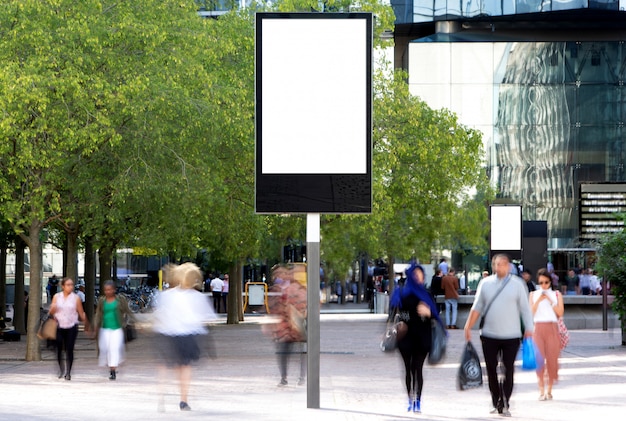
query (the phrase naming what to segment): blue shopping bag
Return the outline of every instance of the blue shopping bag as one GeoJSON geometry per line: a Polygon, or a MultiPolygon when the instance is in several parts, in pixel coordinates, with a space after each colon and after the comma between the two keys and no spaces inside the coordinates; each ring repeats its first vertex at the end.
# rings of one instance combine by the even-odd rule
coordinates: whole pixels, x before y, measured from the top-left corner
{"type": "Polygon", "coordinates": [[[536,355],[537,351],[534,343],[532,338],[528,337],[523,339],[522,346],[522,369],[527,370],[533,370],[537,369],[537,360],[536,355]]]}

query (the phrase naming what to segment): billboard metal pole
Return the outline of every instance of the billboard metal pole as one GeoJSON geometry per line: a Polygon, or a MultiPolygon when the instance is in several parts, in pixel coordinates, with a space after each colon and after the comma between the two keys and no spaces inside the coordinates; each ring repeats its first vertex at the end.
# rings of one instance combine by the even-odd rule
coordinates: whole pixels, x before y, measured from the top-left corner
{"type": "Polygon", "coordinates": [[[307,230],[306,234],[307,240],[307,408],[320,409],[320,386],[319,382],[320,370],[320,308],[319,297],[320,275],[320,214],[307,214],[307,230]]]}

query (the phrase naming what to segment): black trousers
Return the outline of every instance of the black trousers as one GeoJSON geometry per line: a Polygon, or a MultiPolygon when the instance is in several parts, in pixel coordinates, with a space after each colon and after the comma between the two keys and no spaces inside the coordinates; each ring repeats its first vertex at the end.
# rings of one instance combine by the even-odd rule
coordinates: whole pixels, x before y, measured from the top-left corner
{"type": "Polygon", "coordinates": [[[57,328],[57,359],[61,375],[64,371],[63,366],[62,353],[65,348],[66,357],[65,374],[71,374],[74,357],[74,349],[79,327],[76,325],[68,329],[57,328]]]}
{"type": "Polygon", "coordinates": [[[504,407],[508,407],[514,384],[514,362],[520,346],[520,338],[506,339],[497,339],[481,336],[481,340],[488,378],[489,389],[491,394],[493,406],[499,409],[504,407]],[[497,368],[500,361],[504,370],[502,382],[498,378],[497,368]]]}
{"type": "Polygon", "coordinates": [[[227,313],[227,304],[228,292],[223,292],[221,293],[222,305],[224,313],[227,313]]]}
{"type": "Polygon", "coordinates": [[[300,364],[300,378],[302,379],[306,376],[307,360],[303,342],[277,342],[277,351],[281,380],[286,380],[288,373],[288,366],[289,360],[292,354],[299,354],[300,364]]]}
{"type": "Polygon", "coordinates": [[[220,312],[221,300],[222,295],[221,291],[213,291],[212,293],[214,309],[216,313],[219,313],[220,312]]]}
{"type": "Polygon", "coordinates": [[[416,347],[410,347],[400,346],[399,349],[405,368],[405,385],[409,399],[416,399],[421,400],[421,395],[424,381],[423,376],[423,366],[428,353],[416,347]]]}

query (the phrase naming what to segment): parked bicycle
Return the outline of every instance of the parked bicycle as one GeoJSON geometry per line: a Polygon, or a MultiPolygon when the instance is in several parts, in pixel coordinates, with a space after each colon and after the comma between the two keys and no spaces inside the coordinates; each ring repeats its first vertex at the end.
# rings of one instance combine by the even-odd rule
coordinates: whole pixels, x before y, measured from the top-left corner
{"type": "Polygon", "coordinates": [[[158,293],[158,289],[146,286],[141,286],[133,291],[124,293],[127,297],[130,310],[134,313],[141,313],[152,312],[156,308],[158,293]]]}

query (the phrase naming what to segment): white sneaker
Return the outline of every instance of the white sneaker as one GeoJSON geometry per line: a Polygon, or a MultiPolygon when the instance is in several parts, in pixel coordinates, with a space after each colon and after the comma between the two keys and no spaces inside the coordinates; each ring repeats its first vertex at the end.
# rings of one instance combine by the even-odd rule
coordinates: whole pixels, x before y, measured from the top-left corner
{"type": "Polygon", "coordinates": [[[504,417],[511,417],[511,414],[509,410],[509,407],[504,407],[502,413],[500,415],[504,417]]]}

